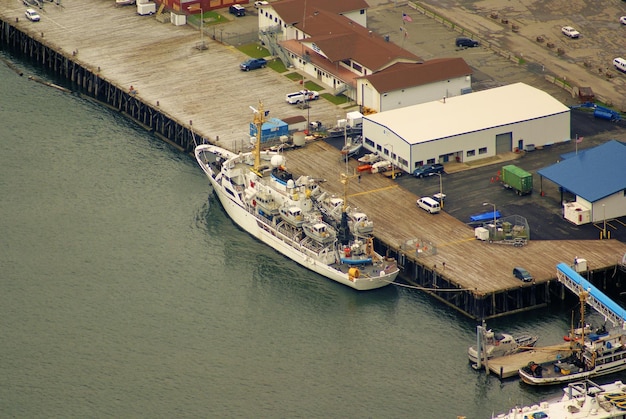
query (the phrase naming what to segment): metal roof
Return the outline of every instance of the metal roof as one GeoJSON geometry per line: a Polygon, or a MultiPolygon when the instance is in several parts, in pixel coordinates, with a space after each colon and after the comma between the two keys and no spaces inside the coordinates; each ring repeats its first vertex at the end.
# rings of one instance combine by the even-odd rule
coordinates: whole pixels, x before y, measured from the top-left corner
{"type": "Polygon", "coordinates": [[[537,171],[537,173],[569,191],[592,203],[626,189],[626,144],[616,140],[611,140],[601,145],[590,149],[583,150],[555,164],[537,171]]]}
{"type": "Polygon", "coordinates": [[[410,144],[416,144],[515,123],[570,112],[569,108],[564,105],[547,93],[523,83],[517,83],[509,85],[429,102],[369,115],[364,118],[391,130],[410,144]]]}

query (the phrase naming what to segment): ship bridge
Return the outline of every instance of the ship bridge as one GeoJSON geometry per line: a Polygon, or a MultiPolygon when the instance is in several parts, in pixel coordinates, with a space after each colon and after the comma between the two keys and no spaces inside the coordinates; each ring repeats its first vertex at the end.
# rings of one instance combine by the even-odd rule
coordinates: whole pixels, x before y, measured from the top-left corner
{"type": "Polygon", "coordinates": [[[600,290],[585,279],[571,267],[564,263],[557,264],[557,279],[578,296],[583,292],[587,292],[588,296],[585,302],[601,314],[616,327],[620,327],[626,331],[626,310],[608,297],[600,290]]]}

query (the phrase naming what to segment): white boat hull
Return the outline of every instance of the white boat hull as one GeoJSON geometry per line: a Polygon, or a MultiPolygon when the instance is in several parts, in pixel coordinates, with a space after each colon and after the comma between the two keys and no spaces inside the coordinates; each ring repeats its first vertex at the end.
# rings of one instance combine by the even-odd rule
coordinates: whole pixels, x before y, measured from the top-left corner
{"type": "Polygon", "coordinates": [[[196,150],[196,157],[201,167],[209,179],[215,193],[227,214],[236,224],[251,235],[302,266],[323,276],[339,283],[360,291],[372,290],[386,286],[394,281],[398,273],[397,267],[391,272],[381,271],[377,276],[371,275],[367,276],[351,277],[348,272],[350,266],[339,267],[337,255],[326,254],[326,260],[320,260],[319,256],[315,257],[310,250],[278,231],[273,226],[254,214],[246,210],[238,199],[225,191],[223,187],[216,181],[217,173],[214,173],[211,167],[199,157],[198,148],[204,148],[205,151],[217,153],[227,158],[237,156],[232,153],[213,146],[199,146],[196,150]]]}

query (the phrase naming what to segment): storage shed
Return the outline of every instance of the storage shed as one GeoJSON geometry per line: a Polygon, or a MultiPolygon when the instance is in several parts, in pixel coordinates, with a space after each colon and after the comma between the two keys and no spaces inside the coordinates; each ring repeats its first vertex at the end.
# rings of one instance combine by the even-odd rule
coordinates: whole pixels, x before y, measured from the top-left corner
{"type": "Polygon", "coordinates": [[[377,152],[391,159],[397,167],[409,172],[422,165],[455,161],[460,162],[469,162],[509,152],[523,150],[526,144],[533,144],[537,147],[570,140],[570,109],[547,93],[523,83],[500,87],[365,116],[363,120],[364,147],[371,152],[377,152]]]}
{"type": "MultiPolygon", "coordinates": [[[[289,132],[287,123],[277,118],[271,118],[271,119],[263,123],[261,130],[261,143],[267,142],[274,139],[277,139],[284,135],[285,137],[289,132]]],[[[250,123],[250,137],[256,137],[257,133],[257,128],[254,123],[250,123]]]]}
{"type": "Polygon", "coordinates": [[[626,216],[626,151],[626,143],[614,140],[610,140],[602,145],[561,156],[562,160],[555,164],[537,171],[542,178],[546,178],[559,186],[560,190],[569,192],[575,195],[575,202],[565,202],[563,192],[561,198],[564,217],[573,223],[578,225],[626,216]]]}

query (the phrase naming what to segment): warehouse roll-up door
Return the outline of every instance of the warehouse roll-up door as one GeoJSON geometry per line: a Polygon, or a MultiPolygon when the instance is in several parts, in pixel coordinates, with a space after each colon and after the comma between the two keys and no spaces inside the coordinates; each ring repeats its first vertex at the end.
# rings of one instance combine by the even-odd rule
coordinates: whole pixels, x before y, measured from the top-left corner
{"type": "Polygon", "coordinates": [[[512,151],[512,133],[510,132],[508,133],[498,134],[496,137],[496,154],[503,154],[512,151]]]}

